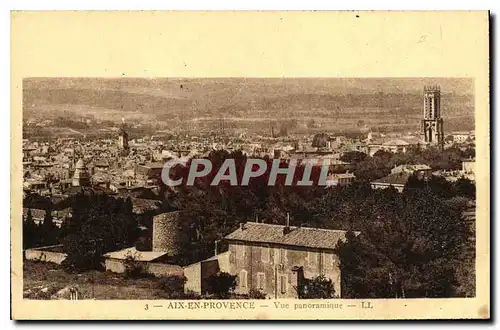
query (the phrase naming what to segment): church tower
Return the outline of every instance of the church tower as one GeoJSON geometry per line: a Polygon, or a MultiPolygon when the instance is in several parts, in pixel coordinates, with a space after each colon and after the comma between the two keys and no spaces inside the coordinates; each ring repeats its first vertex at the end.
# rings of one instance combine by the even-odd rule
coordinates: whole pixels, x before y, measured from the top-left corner
{"type": "Polygon", "coordinates": [[[444,145],[443,119],[441,118],[440,107],[441,92],[439,86],[424,86],[424,118],[421,123],[421,129],[423,136],[423,141],[425,144],[436,145],[440,151],[443,149],[444,145]]]}
{"type": "Polygon", "coordinates": [[[124,118],[122,118],[122,124],[118,138],[118,144],[119,148],[124,150],[128,150],[129,147],[128,142],[128,133],[127,133],[125,128],[126,128],[124,120],[124,118]]]}

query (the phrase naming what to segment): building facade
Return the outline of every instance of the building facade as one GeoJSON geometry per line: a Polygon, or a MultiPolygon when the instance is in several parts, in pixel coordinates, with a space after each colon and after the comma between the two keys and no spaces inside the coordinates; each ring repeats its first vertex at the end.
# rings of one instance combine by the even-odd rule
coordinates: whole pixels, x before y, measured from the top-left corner
{"type": "Polygon", "coordinates": [[[423,119],[421,123],[421,129],[423,137],[423,142],[426,144],[436,145],[441,151],[444,146],[444,141],[443,120],[441,117],[440,107],[441,103],[441,92],[439,86],[424,86],[424,108],[423,119]]]}
{"type": "Polygon", "coordinates": [[[77,187],[90,185],[90,175],[87,169],[87,167],[83,159],[79,159],[76,164],[75,166],[75,170],[73,174],[72,182],[72,186],[77,187]]]}
{"type": "Polygon", "coordinates": [[[298,298],[297,289],[302,278],[312,279],[320,275],[332,280],[335,290],[335,297],[341,297],[341,275],[338,256],[334,252],[337,242],[345,239],[346,231],[276,225],[261,223],[248,222],[240,225],[239,229],[225,237],[229,247],[229,273],[238,276],[235,294],[248,294],[252,288],[265,294],[269,298],[298,298]]]}

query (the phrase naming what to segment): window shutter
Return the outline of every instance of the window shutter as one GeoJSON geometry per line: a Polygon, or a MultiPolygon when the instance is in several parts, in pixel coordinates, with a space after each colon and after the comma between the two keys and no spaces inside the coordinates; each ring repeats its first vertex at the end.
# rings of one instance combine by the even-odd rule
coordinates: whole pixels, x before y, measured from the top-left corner
{"type": "Polygon", "coordinates": [[[240,286],[244,288],[248,287],[247,286],[247,272],[246,270],[242,270],[240,273],[240,286]]]}
{"type": "Polygon", "coordinates": [[[260,290],[264,290],[265,288],[265,273],[258,273],[257,276],[257,288],[260,290]]]}
{"type": "Polygon", "coordinates": [[[280,277],[280,290],[282,294],[285,294],[287,291],[287,276],[283,275],[281,276],[280,277]]]}

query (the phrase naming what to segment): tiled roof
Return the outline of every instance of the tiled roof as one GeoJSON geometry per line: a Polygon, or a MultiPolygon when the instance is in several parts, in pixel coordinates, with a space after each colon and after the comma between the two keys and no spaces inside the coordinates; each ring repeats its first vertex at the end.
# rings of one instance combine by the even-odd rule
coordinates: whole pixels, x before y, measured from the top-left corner
{"type": "Polygon", "coordinates": [[[393,170],[396,171],[400,170],[413,171],[422,171],[431,170],[432,168],[425,164],[403,164],[405,165],[400,165],[394,168],[393,170]]]}
{"type": "Polygon", "coordinates": [[[284,235],[284,227],[286,226],[261,223],[248,222],[243,225],[244,229],[239,228],[225,237],[226,240],[274,244],[302,247],[326,249],[334,249],[339,240],[345,240],[346,231],[338,230],[333,230],[290,226],[290,232],[284,235]]]}
{"type": "Polygon", "coordinates": [[[55,210],[54,212],[56,217],[59,218],[63,218],[71,216],[71,208],[67,208],[59,210],[55,210]]]}
{"type": "Polygon", "coordinates": [[[383,145],[388,146],[406,146],[410,144],[408,142],[401,139],[394,139],[383,143],[383,145]]]}
{"type": "Polygon", "coordinates": [[[95,167],[109,167],[109,163],[107,161],[103,160],[101,161],[99,161],[94,164],[95,167]]]}
{"type": "Polygon", "coordinates": [[[411,173],[404,172],[400,172],[400,173],[391,174],[385,177],[375,180],[370,183],[374,184],[379,184],[400,185],[405,185],[411,175],[411,173]]]}

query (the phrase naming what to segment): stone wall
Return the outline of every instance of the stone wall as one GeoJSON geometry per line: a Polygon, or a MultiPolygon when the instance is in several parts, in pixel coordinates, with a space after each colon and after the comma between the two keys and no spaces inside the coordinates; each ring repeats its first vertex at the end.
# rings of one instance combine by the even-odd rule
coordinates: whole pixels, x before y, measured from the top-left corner
{"type": "Polygon", "coordinates": [[[184,270],[184,275],[187,280],[185,284],[185,291],[190,291],[202,294],[207,291],[207,279],[211,276],[216,274],[219,272],[230,272],[229,263],[229,252],[225,252],[218,255],[208,259],[185,267],[184,270]]]}
{"type": "Polygon", "coordinates": [[[180,237],[179,218],[179,212],[168,212],[157,215],[153,218],[153,251],[158,252],[167,252],[171,255],[175,255],[180,251],[178,251],[181,241],[180,237]]]}
{"type": "Polygon", "coordinates": [[[200,262],[188,266],[184,268],[184,275],[187,279],[184,288],[186,292],[189,291],[195,292],[201,294],[201,262],[200,262]]]}
{"type": "Polygon", "coordinates": [[[174,275],[183,276],[184,274],[182,267],[175,265],[166,264],[158,263],[148,263],[147,269],[148,273],[152,274],[158,277],[174,275]]]}
{"type": "Polygon", "coordinates": [[[28,260],[34,260],[46,262],[50,262],[58,264],[61,264],[64,259],[66,258],[67,254],[60,252],[56,252],[51,250],[59,250],[63,245],[53,245],[55,246],[50,246],[38,248],[29,249],[25,250],[25,258],[28,260]]]}
{"type": "MultiPolygon", "coordinates": [[[[150,262],[137,262],[144,265],[145,270],[148,274],[152,274],[158,277],[173,275],[183,276],[183,270],[181,266],[167,264],[150,262]]],[[[105,267],[106,271],[110,271],[116,273],[125,273],[125,267],[123,261],[118,259],[106,258],[105,261],[105,267]]]]}

